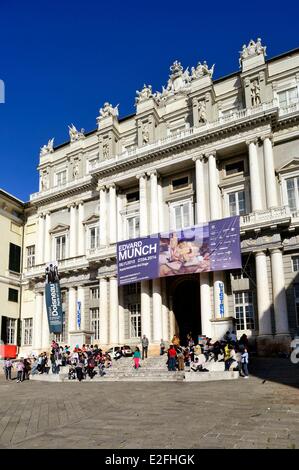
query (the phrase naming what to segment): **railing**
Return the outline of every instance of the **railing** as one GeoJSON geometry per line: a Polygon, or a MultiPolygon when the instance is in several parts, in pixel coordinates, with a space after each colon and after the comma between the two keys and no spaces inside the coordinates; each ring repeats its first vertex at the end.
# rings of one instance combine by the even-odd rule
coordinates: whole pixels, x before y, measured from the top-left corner
{"type": "MultiPolygon", "coordinates": [[[[59,271],[64,271],[70,269],[74,269],[78,268],[87,267],[88,266],[88,262],[85,255],[69,258],[63,260],[59,260],[58,263],[59,271]]],[[[27,277],[33,277],[35,276],[44,275],[45,271],[46,263],[43,263],[27,269],[26,268],[24,273],[26,278],[27,277]]]]}
{"type": "Polygon", "coordinates": [[[279,116],[284,116],[292,113],[297,112],[299,111],[299,102],[298,102],[291,104],[285,107],[279,108],[279,116]]]}
{"type": "Polygon", "coordinates": [[[44,197],[49,196],[58,192],[59,191],[68,190],[74,188],[83,184],[87,182],[91,179],[90,175],[88,175],[70,182],[67,182],[63,184],[54,186],[50,189],[43,191],[37,192],[30,195],[30,201],[32,201],[40,197],[44,197]]]}
{"type": "Polygon", "coordinates": [[[262,224],[266,222],[272,223],[278,222],[279,220],[291,218],[291,214],[290,210],[288,206],[279,207],[270,209],[265,211],[255,212],[251,213],[247,215],[241,216],[240,223],[241,227],[245,227],[251,225],[257,225],[262,224]]]}

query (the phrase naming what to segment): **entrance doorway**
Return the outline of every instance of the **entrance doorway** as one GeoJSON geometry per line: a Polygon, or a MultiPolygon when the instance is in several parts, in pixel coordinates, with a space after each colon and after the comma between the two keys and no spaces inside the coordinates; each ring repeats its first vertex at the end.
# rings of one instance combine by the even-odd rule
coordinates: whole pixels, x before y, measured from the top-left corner
{"type": "Polygon", "coordinates": [[[176,285],[173,297],[173,309],[175,316],[175,330],[177,335],[179,335],[182,345],[187,345],[187,335],[190,331],[196,344],[197,342],[197,338],[201,333],[200,299],[200,287],[197,279],[186,279],[188,280],[183,280],[176,285]]]}

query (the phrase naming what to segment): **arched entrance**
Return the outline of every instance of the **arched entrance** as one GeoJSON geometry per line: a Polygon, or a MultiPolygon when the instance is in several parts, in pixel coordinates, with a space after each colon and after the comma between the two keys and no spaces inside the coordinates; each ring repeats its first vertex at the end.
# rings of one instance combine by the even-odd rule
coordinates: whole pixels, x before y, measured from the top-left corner
{"type": "Polygon", "coordinates": [[[186,339],[187,335],[191,330],[194,341],[197,343],[197,338],[201,331],[200,301],[200,287],[197,279],[190,278],[186,279],[182,279],[175,283],[173,291],[173,309],[175,317],[175,332],[179,335],[182,345],[186,345],[186,339]]]}

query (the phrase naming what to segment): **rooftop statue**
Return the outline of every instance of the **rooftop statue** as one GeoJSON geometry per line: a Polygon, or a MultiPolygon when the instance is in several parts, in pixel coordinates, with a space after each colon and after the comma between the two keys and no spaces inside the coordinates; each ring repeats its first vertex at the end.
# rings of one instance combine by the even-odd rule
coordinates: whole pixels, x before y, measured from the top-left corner
{"type": "Polygon", "coordinates": [[[265,57],[266,55],[266,46],[262,46],[261,39],[262,38],[257,38],[256,43],[255,41],[251,39],[248,44],[248,46],[245,45],[247,44],[243,44],[242,49],[242,51],[240,51],[240,55],[239,62],[241,67],[241,61],[251,56],[263,54],[265,57]]]}
{"type": "Polygon", "coordinates": [[[149,99],[153,97],[152,88],[152,87],[153,86],[144,84],[142,90],[140,91],[136,90],[136,94],[137,94],[135,101],[135,104],[138,104],[148,100],[149,99]]]}
{"type": "Polygon", "coordinates": [[[193,67],[191,69],[191,80],[196,79],[206,75],[208,75],[212,78],[214,70],[215,64],[209,69],[209,68],[206,61],[204,61],[202,65],[199,61],[196,67],[197,68],[193,67]]]}
{"type": "Polygon", "coordinates": [[[114,107],[110,104],[111,103],[105,102],[102,108],[101,107],[99,111],[100,115],[99,118],[104,118],[112,116],[117,117],[119,114],[118,109],[119,103],[116,107],[112,108],[114,107]]]}
{"type": "Polygon", "coordinates": [[[54,151],[53,145],[54,143],[54,138],[51,138],[46,145],[43,145],[40,149],[40,156],[43,156],[49,153],[53,153],[54,151]]]}
{"type": "Polygon", "coordinates": [[[68,126],[69,130],[70,141],[72,142],[80,140],[85,138],[84,134],[84,130],[82,127],[81,131],[78,131],[74,125],[75,124],[71,124],[71,126],[68,126]]]}

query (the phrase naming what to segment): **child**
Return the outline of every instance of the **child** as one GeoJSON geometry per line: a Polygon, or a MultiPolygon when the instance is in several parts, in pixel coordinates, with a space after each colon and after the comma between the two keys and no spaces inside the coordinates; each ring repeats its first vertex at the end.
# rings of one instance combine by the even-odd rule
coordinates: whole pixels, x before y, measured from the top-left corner
{"type": "Polygon", "coordinates": [[[141,356],[140,351],[138,347],[136,347],[133,358],[134,362],[134,366],[136,370],[137,369],[140,367],[140,362],[141,356]]]}
{"type": "Polygon", "coordinates": [[[21,382],[22,380],[23,382],[23,372],[25,368],[23,360],[20,360],[17,366],[17,383],[21,382]]]}
{"type": "Polygon", "coordinates": [[[248,379],[248,367],[249,357],[248,352],[246,347],[244,350],[244,351],[241,356],[242,366],[242,370],[244,374],[244,378],[247,379],[248,379]]]}

